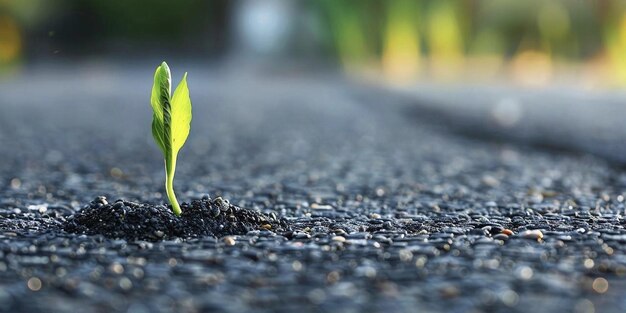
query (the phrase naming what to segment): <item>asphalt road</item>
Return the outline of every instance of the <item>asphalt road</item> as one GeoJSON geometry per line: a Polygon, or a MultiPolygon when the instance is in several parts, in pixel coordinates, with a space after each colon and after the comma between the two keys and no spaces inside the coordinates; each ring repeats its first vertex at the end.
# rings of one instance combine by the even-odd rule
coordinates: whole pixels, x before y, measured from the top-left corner
{"type": "MultiPolygon", "coordinates": [[[[170,61],[175,83],[187,70],[193,105],[192,129],[186,146],[181,150],[175,184],[179,200],[188,202],[208,194],[229,199],[232,204],[285,218],[291,224],[291,234],[254,231],[242,236],[149,242],[70,234],[56,228],[68,215],[88,205],[96,196],[155,204],[164,203],[162,158],[150,135],[151,110],[148,104],[153,64],[100,63],[30,67],[17,78],[0,82],[0,311],[74,312],[78,306],[85,312],[170,312],[222,311],[229,312],[624,312],[626,308],[626,227],[624,203],[626,173],[619,164],[594,148],[558,150],[512,136],[484,136],[482,131],[460,134],[459,129],[490,127],[491,123],[464,123],[453,105],[451,119],[444,109],[433,110],[428,100],[435,92],[421,98],[351,82],[336,74],[304,68],[206,66],[170,61]]],[[[513,126],[510,115],[516,104],[504,104],[500,117],[513,126]]],[[[458,97],[469,107],[484,95],[458,97]]]]}
{"type": "Polygon", "coordinates": [[[417,114],[431,114],[459,133],[484,138],[527,144],[579,153],[594,154],[621,166],[626,165],[626,124],[623,117],[626,113],[626,94],[623,89],[615,88],[595,89],[586,89],[579,86],[567,86],[561,85],[548,88],[522,88],[504,83],[497,84],[443,85],[422,83],[418,85],[400,86],[390,86],[394,94],[403,98],[405,102],[413,103],[417,114]]]}

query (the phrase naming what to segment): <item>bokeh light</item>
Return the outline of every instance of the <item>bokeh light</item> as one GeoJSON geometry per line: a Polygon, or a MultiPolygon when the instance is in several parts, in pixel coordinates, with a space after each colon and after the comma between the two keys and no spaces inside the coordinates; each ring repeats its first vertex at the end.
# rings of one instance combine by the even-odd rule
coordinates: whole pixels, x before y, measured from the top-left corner
{"type": "Polygon", "coordinates": [[[534,88],[560,84],[573,84],[587,88],[620,87],[626,85],[626,2],[614,0],[585,1],[499,0],[392,0],[298,1],[275,0],[205,1],[191,0],[174,6],[168,1],[158,0],[146,7],[140,0],[117,3],[90,0],[84,1],[61,0],[53,3],[41,0],[4,1],[0,2],[0,65],[19,63],[108,56],[134,56],[174,54],[197,59],[231,58],[235,56],[283,61],[310,59],[321,64],[334,65],[354,77],[373,78],[393,84],[409,84],[417,81],[440,82],[506,82],[534,88]]]}

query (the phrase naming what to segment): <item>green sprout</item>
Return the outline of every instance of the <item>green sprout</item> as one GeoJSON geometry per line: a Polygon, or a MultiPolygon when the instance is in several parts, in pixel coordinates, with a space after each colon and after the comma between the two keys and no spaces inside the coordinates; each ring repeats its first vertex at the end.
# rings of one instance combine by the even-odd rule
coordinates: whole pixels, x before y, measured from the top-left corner
{"type": "Polygon", "coordinates": [[[165,184],[167,195],[172,206],[174,214],[178,216],[182,213],[175,195],[173,187],[173,183],[178,152],[184,144],[189,134],[192,115],[192,108],[186,79],[187,73],[184,76],[171,97],[171,76],[169,68],[165,61],[155,70],[154,81],[151,96],[151,105],[153,110],[152,133],[157,144],[163,153],[165,162],[166,180],[165,184]]]}

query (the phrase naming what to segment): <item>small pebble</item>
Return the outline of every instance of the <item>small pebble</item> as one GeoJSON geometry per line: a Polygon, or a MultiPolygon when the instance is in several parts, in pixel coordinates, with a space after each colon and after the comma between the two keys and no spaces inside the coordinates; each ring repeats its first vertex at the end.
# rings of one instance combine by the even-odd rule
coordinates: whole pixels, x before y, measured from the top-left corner
{"type": "Polygon", "coordinates": [[[111,264],[109,267],[110,271],[114,273],[119,275],[124,273],[124,268],[121,264],[116,262],[116,263],[111,264]]]}
{"type": "Polygon", "coordinates": [[[332,208],[332,206],[328,205],[324,205],[316,203],[312,203],[310,206],[311,209],[316,210],[331,210],[332,208]]]}
{"type": "Polygon", "coordinates": [[[447,286],[445,287],[440,289],[439,291],[442,297],[447,299],[454,298],[458,296],[459,296],[460,292],[458,288],[454,286],[447,286]]]}
{"type": "Polygon", "coordinates": [[[42,287],[42,282],[39,278],[35,277],[33,277],[29,279],[27,283],[27,287],[32,291],[39,291],[42,287]]]}
{"type": "Polygon", "coordinates": [[[133,285],[132,286],[132,282],[129,278],[125,277],[122,277],[119,282],[119,285],[121,289],[126,291],[131,289],[133,285]]]}
{"type": "Polygon", "coordinates": [[[224,243],[227,245],[232,246],[236,244],[236,239],[235,241],[234,237],[230,236],[227,236],[223,238],[224,243]]]}
{"type": "Polygon", "coordinates": [[[539,240],[543,238],[543,233],[539,230],[527,230],[523,232],[520,235],[522,238],[529,239],[539,240]]]}
{"type": "Polygon", "coordinates": [[[336,236],[332,237],[332,240],[338,242],[344,242],[346,241],[345,237],[341,236],[336,236]]]}
{"type": "Polygon", "coordinates": [[[227,211],[229,208],[229,204],[228,200],[223,199],[220,197],[219,197],[214,200],[216,205],[218,205],[221,211],[227,211]]]}
{"type": "Polygon", "coordinates": [[[515,233],[512,230],[508,229],[504,229],[500,232],[503,234],[509,236],[513,235],[515,233]]]}
{"type": "Polygon", "coordinates": [[[294,237],[296,239],[307,239],[311,238],[311,235],[310,235],[306,233],[298,232],[300,233],[296,233],[294,237]]]}
{"type": "Polygon", "coordinates": [[[608,282],[605,278],[600,277],[593,280],[592,287],[594,291],[600,294],[602,294],[608,291],[609,287],[609,283],[608,282]]]}
{"type": "Polygon", "coordinates": [[[499,233],[501,234],[497,234],[493,236],[493,239],[500,240],[505,240],[509,239],[509,236],[503,233],[499,233]]]}
{"type": "Polygon", "coordinates": [[[103,205],[107,205],[108,204],[108,200],[107,202],[106,197],[103,196],[100,196],[96,197],[93,201],[94,203],[98,203],[103,205]]]}
{"type": "Polygon", "coordinates": [[[336,229],[332,231],[336,234],[334,235],[340,235],[338,236],[344,235],[347,233],[342,229],[336,229]]]}

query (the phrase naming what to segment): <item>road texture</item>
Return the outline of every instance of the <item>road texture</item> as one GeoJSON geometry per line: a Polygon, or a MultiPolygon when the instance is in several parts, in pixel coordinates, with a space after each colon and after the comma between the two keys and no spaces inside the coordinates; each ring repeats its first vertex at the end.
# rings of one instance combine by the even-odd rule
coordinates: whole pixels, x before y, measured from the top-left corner
{"type": "MultiPolygon", "coordinates": [[[[187,202],[204,197],[228,199],[232,205],[285,219],[290,231],[252,230],[243,235],[155,240],[119,239],[65,232],[61,227],[70,216],[102,195],[112,203],[117,199],[159,206],[165,202],[163,186],[163,161],[150,133],[151,110],[148,104],[153,64],[90,63],[78,66],[28,67],[19,77],[0,84],[0,311],[93,312],[519,312],[626,312],[626,229],[624,201],[626,174],[620,164],[591,148],[563,151],[520,140],[518,136],[483,137],[481,132],[468,132],[457,112],[454,119],[433,110],[426,97],[420,98],[348,82],[338,75],[302,68],[275,69],[268,67],[242,70],[237,66],[202,66],[181,62],[170,62],[175,84],[187,70],[193,105],[192,129],[186,146],[181,150],[175,184],[179,200],[187,202]]],[[[522,125],[515,112],[517,104],[505,103],[496,117],[511,125],[522,125]]],[[[456,100],[471,105],[483,96],[465,95],[456,100]]],[[[472,123],[470,129],[491,128],[489,123],[472,123]]]]}

